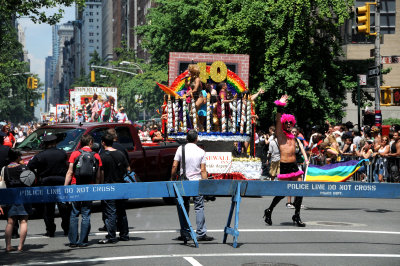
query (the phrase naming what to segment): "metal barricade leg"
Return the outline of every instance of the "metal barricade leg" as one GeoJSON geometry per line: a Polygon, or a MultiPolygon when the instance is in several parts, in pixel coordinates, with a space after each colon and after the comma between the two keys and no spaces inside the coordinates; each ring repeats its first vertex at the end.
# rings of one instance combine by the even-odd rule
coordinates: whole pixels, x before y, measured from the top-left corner
{"type": "Polygon", "coordinates": [[[236,248],[237,246],[237,242],[239,234],[238,228],[239,220],[240,200],[241,202],[240,187],[241,183],[239,181],[237,184],[236,192],[232,197],[232,201],[230,210],[228,218],[227,224],[224,230],[224,234],[223,243],[225,244],[227,239],[227,235],[229,234],[233,236],[233,247],[236,248]],[[230,227],[234,209],[235,211],[235,218],[234,228],[230,227]],[[236,206],[236,210],[235,210],[235,206],[236,206]]]}
{"type": "Polygon", "coordinates": [[[190,231],[190,235],[192,239],[194,242],[196,248],[200,247],[198,245],[197,236],[192,227],[189,217],[187,213],[184,205],[184,201],[176,186],[175,182],[173,185],[179,205],[182,210],[182,212],[184,215],[190,231]]]}

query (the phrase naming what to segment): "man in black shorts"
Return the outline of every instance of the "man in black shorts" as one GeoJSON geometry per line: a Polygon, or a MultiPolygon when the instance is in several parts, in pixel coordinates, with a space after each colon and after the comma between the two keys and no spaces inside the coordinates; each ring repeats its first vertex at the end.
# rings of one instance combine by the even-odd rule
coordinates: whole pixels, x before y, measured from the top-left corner
{"type": "MultiPolygon", "coordinates": [[[[296,142],[298,141],[291,132],[292,127],[295,125],[296,121],[294,116],[289,114],[282,114],[283,107],[286,106],[288,96],[284,94],[281,99],[274,102],[278,108],[276,116],[276,135],[280,152],[280,173],[277,178],[282,181],[301,181],[304,172],[299,169],[296,162],[296,142]]],[[[300,227],[305,227],[305,223],[302,222],[300,218],[300,212],[302,200],[303,197],[296,197],[294,201],[295,213],[292,218],[294,224],[300,227]]],[[[275,196],[269,208],[264,210],[264,216],[266,224],[272,225],[271,215],[274,208],[285,196],[275,196]]],[[[308,164],[310,163],[305,155],[305,163],[308,164]]],[[[303,155],[305,154],[304,149],[301,147],[303,155]]]]}

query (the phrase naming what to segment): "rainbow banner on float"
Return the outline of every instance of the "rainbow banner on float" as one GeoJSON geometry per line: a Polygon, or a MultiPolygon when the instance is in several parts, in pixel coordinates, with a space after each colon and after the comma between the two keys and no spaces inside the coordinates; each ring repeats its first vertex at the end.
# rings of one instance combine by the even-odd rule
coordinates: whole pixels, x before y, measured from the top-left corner
{"type": "Polygon", "coordinates": [[[369,160],[368,159],[364,159],[359,161],[354,160],[332,164],[328,164],[323,166],[309,165],[306,174],[305,181],[314,182],[343,182],[350,178],[353,174],[357,172],[362,165],[369,160]]]}
{"type": "MultiPolygon", "coordinates": [[[[228,89],[232,94],[233,95],[246,92],[248,90],[243,80],[237,75],[233,72],[227,68],[227,72],[226,81],[228,89]]],[[[185,81],[184,77],[185,77],[189,75],[188,70],[186,70],[177,77],[169,89],[176,92],[178,95],[182,96],[186,91],[185,85],[185,81]]],[[[210,75],[211,70],[210,72],[211,67],[207,65],[206,70],[207,74],[210,75]]]]}

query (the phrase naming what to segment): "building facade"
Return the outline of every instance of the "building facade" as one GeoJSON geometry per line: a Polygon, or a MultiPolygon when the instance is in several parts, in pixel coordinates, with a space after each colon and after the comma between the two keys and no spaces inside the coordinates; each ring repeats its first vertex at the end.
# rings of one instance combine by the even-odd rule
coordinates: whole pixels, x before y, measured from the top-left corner
{"type": "MultiPolygon", "coordinates": [[[[383,69],[391,68],[391,72],[382,76],[382,86],[388,86],[400,88],[400,61],[393,62],[385,59],[390,58],[395,58],[400,57],[400,0],[381,0],[383,7],[393,11],[381,10],[381,16],[387,14],[388,18],[382,21],[383,30],[389,25],[386,21],[395,21],[395,28],[390,28],[391,34],[383,34],[381,37],[380,54],[382,58],[381,62],[383,69]]],[[[355,19],[348,21],[343,28],[343,36],[344,42],[343,49],[345,53],[344,60],[361,61],[371,58],[373,62],[371,55],[371,51],[374,47],[374,37],[366,37],[361,34],[356,34],[354,27],[356,24],[355,19]]],[[[392,94],[397,90],[391,88],[389,93],[391,97],[391,104],[386,106],[382,101],[385,97],[382,93],[380,110],[381,109],[383,119],[392,118],[396,118],[400,119],[400,106],[393,105],[393,101],[396,97],[392,94]]],[[[351,91],[347,95],[347,106],[345,109],[346,115],[343,120],[353,122],[357,121],[357,106],[351,101],[351,91]]],[[[371,86],[362,86],[361,89],[370,92],[375,98],[375,87],[371,86]]],[[[365,1],[356,0],[355,5],[356,7],[364,5],[365,1]]],[[[368,109],[375,110],[375,103],[368,109]]],[[[369,84],[374,84],[374,80],[370,80],[369,84]]],[[[374,64],[371,61],[371,68],[374,64]]],[[[358,73],[361,74],[368,74],[366,73],[358,73]]]]}

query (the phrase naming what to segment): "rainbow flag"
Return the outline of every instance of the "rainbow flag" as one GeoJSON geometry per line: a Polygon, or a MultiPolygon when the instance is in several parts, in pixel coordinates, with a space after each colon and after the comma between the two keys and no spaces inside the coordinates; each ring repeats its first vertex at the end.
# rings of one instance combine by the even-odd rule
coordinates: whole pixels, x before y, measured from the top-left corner
{"type": "Polygon", "coordinates": [[[313,165],[309,165],[307,170],[306,175],[305,181],[314,182],[343,182],[350,178],[354,173],[358,171],[360,167],[365,163],[363,162],[370,161],[367,159],[363,159],[359,161],[354,160],[343,162],[321,166],[313,165]]]}

